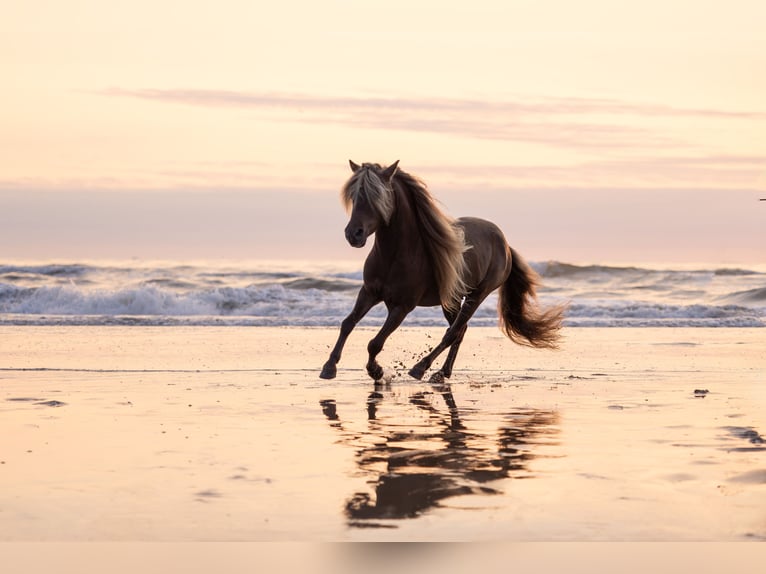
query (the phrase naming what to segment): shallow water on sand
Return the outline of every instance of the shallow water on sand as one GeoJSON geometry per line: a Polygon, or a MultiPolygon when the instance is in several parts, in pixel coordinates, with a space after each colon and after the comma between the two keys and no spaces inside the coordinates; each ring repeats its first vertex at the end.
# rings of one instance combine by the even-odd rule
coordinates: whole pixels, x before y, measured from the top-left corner
{"type": "MultiPolygon", "coordinates": [[[[469,330],[458,369],[450,384],[436,385],[409,380],[403,365],[389,382],[372,383],[359,368],[370,331],[362,329],[350,342],[336,380],[320,381],[317,373],[336,334],[332,329],[200,328],[0,328],[0,435],[6,437],[0,448],[0,540],[128,540],[151,541],[228,540],[676,540],[766,540],[766,392],[761,382],[766,360],[758,329],[588,329],[570,333],[563,352],[541,353],[512,346],[493,329],[469,330]]],[[[391,365],[408,364],[433,334],[406,328],[394,336],[381,359],[391,365]]]]}

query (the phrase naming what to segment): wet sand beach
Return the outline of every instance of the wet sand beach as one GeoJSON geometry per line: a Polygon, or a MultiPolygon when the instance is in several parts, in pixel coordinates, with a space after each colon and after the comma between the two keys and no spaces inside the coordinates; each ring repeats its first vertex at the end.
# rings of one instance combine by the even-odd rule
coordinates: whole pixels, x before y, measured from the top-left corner
{"type": "Polygon", "coordinates": [[[335,329],[216,327],[4,327],[0,330],[0,540],[6,542],[160,541],[527,541],[766,541],[766,352],[762,329],[651,328],[567,329],[562,351],[536,351],[512,345],[494,328],[470,328],[450,384],[437,385],[411,380],[405,372],[443,331],[436,328],[402,328],[391,337],[379,361],[389,368],[390,380],[374,384],[364,373],[365,346],[375,330],[363,327],[351,336],[335,381],[321,381],[317,375],[337,334],[335,329]]]}

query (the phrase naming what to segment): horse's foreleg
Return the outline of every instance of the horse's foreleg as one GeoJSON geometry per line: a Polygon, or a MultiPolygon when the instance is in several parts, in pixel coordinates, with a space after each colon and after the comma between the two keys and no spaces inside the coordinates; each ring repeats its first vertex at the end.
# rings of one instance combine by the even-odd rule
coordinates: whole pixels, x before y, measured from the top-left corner
{"type": "Polygon", "coordinates": [[[434,361],[443,351],[449,347],[453,347],[450,351],[444,367],[441,372],[445,377],[449,377],[460,345],[467,329],[467,324],[483,300],[484,298],[468,295],[463,303],[455,319],[447,330],[443,338],[437,346],[417,363],[409,372],[410,376],[419,380],[422,379],[426,371],[430,368],[434,361]]]}
{"type": "Polygon", "coordinates": [[[411,309],[403,306],[389,306],[386,320],[377,335],[369,342],[368,347],[369,359],[366,367],[368,373],[373,380],[380,380],[383,376],[383,368],[377,363],[376,358],[383,348],[385,342],[391,334],[402,322],[411,309]]]}
{"type": "Polygon", "coordinates": [[[337,364],[340,360],[343,349],[347,339],[351,332],[357,324],[367,313],[370,309],[381,300],[372,295],[363,286],[358,295],[356,302],[352,311],[341,324],[339,336],[335,345],[331,353],[320,374],[320,378],[327,379],[335,378],[337,371],[337,364]]]}

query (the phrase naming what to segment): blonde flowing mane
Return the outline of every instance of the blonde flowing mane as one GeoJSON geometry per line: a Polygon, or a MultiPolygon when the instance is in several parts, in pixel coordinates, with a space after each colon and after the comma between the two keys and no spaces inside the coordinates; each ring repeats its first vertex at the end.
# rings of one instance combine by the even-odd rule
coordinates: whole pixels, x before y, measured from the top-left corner
{"type": "Polygon", "coordinates": [[[395,194],[392,186],[397,186],[405,194],[411,198],[419,230],[430,258],[442,305],[449,310],[457,310],[466,292],[464,252],[469,248],[466,244],[463,232],[454,219],[443,212],[429,192],[424,182],[404,171],[397,170],[388,185],[380,176],[386,169],[378,164],[364,163],[352,176],[342,190],[342,199],[348,210],[362,194],[388,225],[391,221],[396,207],[395,194]]]}
{"type": "Polygon", "coordinates": [[[381,165],[365,163],[355,172],[342,189],[341,197],[345,207],[349,212],[359,197],[364,196],[387,224],[389,224],[395,208],[394,196],[391,188],[384,183],[379,174],[382,170],[381,165]]]}

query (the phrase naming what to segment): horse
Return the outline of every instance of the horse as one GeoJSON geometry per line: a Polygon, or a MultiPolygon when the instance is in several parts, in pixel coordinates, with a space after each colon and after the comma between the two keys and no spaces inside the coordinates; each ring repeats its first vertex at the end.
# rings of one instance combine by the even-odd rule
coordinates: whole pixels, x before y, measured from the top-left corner
{"type": "Polygon", "coordinates": [[[448,356],[439,370],[430,379],[436,384],[451,377],[455,361],[469,321],[486,297],[499,288],[498,314],[501,330],[515,343],[537,348],[558,348],[565,308],[563,304],[542,308],[536,304],[536,290],[540,283],[539,277],[508,243],[502,231],[493,222],[473,217],[452,218],[441,210],[424,182],[399,168],[399,160],[386,167],[376,163],[357,164],[349,159],[352,174],[341,190],[342,202],[351,215],[344,232],[346,240],[354,248],[363,248],[374,233],[374,244],[364,264],[363,283],[351,312],[341,323],[338,339],[320,373],[322,379],[334,379],[345,343],[353,329],[372,307],[383,302],[387,308],[387,317],[376,336],[369,341],[366,371],[373,380],[383,379],[384,371],[376,359],[388,337],[398,328],[408,314],[417,306],[440,306],[449,326],[440,342],[408,372],[411,377],[421,380],[441,353],[449,348],[448,356]]]}

